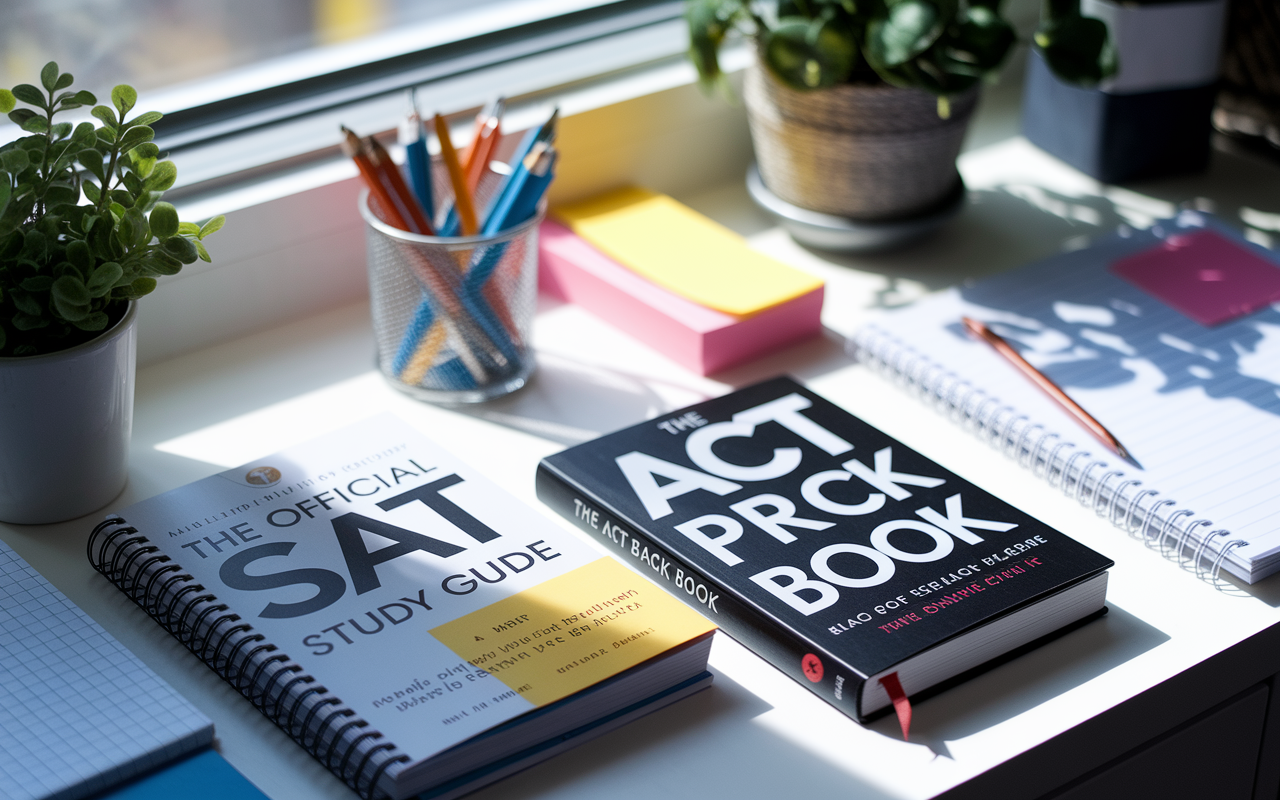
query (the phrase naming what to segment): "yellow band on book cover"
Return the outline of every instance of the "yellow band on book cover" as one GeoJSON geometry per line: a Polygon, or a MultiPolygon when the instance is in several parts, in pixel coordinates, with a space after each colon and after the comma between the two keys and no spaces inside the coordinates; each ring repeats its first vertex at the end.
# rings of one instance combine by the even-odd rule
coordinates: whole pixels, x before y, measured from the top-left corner
{"type": "Polygon", "coordinates": [[[739,235],[669,197],[631,186],[592,199],[556,208],[553,213],[590,244],[643,277],[700,305],[733,315],[748,316],[814,291],[823,285],[821,280],[751,249],[739,235]]]}
{"type": "Polygon", "coordinates": [[[473,666],[484,670],[538,708],[556,701],[709,632],[717,627],[658,587],[607,556],[430,630],[435,638],[473,666]]]}

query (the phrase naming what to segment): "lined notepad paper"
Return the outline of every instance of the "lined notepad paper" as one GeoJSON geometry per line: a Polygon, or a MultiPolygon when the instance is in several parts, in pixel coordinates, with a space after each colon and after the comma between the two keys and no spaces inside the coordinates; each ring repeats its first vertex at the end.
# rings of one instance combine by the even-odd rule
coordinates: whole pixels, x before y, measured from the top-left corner
{"type": "Polygon", "coordinates": [[[72,800],[96,793],[213,741],[213,724],[0,540],[0,797],[10,800],[72,800]]]}
{"type": "Polygon", "coordinates": [[[1280,309],[1273,305],[1216,327],[1202,325],[1108,270],[1117,261],[1160,245],[1167,237],[1210,226],[1274,264],[1280,260],[1198,213],[1186,213],[1149,231],[1133,232],[886,313],[854,339],[861,355],[928,389],[937,401],[1061,485],[1068,458],[1081,453],[1070,466],[1066,489],[1172,558],[1192,559],[1199,550],[1203,567],[1233,541],[1223,559],[1226,569],[1252,583],[1280,568],[1280,392],[1280,309]],[[1140,470],[1119,460],[986,345],[968,337],[959,321],[964,314],[987,323],[1112,432],[1144,467],[1140,470]]]}

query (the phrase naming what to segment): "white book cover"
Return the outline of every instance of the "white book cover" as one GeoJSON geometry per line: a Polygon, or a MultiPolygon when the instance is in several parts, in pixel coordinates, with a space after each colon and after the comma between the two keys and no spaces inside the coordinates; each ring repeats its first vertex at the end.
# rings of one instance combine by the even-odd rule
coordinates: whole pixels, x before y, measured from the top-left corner
{"type": "Polygon", "coordinates": [[[651,583],[536,513],[392,415],[383,415],[122,509],[114,540],[103,539],[95,559],[116,583],[143,589],[166,625],[199,642],[193,649],[239,687],[246,683],[267,696],[264,710],[291,718],[290,732],[350,783],[383,779],[534,709],[547,706],[715,629],[651,583]],[[323,688],[307,695],[273,672],[283,663],[323,688]],[[130,558],[129,547],[158,547],[154,558],[130,558]],[[220,619],[211,631],[201,631],[200,615],[219,606],[207,619],[220,619]],[[320,720],[339,707],[353,713],[322,726],[320,720]],[[147,541],[129,541],[132,528],[147,541]]]}

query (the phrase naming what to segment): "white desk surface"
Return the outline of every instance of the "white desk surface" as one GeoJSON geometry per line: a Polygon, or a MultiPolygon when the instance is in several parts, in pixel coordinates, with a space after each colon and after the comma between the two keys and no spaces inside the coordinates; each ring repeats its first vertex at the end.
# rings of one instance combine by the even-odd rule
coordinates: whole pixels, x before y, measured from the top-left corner
{"type": "MultiPolygon", "coordinates": [[[[1217,152],[1210,174],[1153,183],[1141,191],[1101,188],[1014,137],[967,153],[960,164],[971,192],[965,211],[937,236],[898,252],[862,257],[828,257],[797,246],[752,207],[739,183],[682,199],[745,234],[755,246],[827,279],[826,336],[712,378],[694,376],[575,307],[544,303],[536,323],[537,372],[530,386],[509,398],[461,412],[424,405],[391,390],[374,370],[367,310],[362,303],[140,370],[129,483],[116,508],[382,410],[398,413],[549,517],[533,495],[537,460],[559,448],[784,371],[967,478],[1113,558],[1108,616],[916,707],[912,743],[902,742],[893,718],[857,725],[721,634],[713,651],[714,688],[476,794],[480,798],[798,797],[919,798],[936,796],[1058,737],[1021,762],[1030,765],[1001,796],[1031,796],[1094,767],[1280,669],[1274,631],[1240,644],[1280,622],[1280,576],[1252,588],[1215,588],[1161,558],[843,354],[841,338],[878,309],[973,276],[995,272],[1051,253],[1069,239],[1171,212],[1176,204],[1211,196],[1224,218],[1237,220],[1240,205],[1266,210],[1280,180],[1276,167],[1217,152]],[[1128,703],[1085,736],[1059,735],[1145,692],[1149,702],[1128,703]],[[1165,681],[1199,665],[1192,678],[1165,681]]],[[[354,795],[88,567],[83,546],[95,516],[53,526],[0,526],[1,537],[216,722],[222,754],[276,800],[351,799],[354,795]]]]}

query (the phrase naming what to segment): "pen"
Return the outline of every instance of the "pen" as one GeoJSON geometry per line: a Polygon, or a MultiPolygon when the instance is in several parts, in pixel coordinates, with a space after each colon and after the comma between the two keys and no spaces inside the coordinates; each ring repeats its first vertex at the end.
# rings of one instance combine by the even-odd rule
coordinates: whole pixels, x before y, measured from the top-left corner
{"type": "Polygon", "coordinates": [[[1093,434],[1099,440],[1123,459],[1141,469],[1140,465],[1112,433],[1074,401],[1056,384],[1027,361],[1007,342],[981,322],[966,316],[961,318],[963,323],[970,333],[986,342],[999,354],[1016,367],[1093,434]]]}

